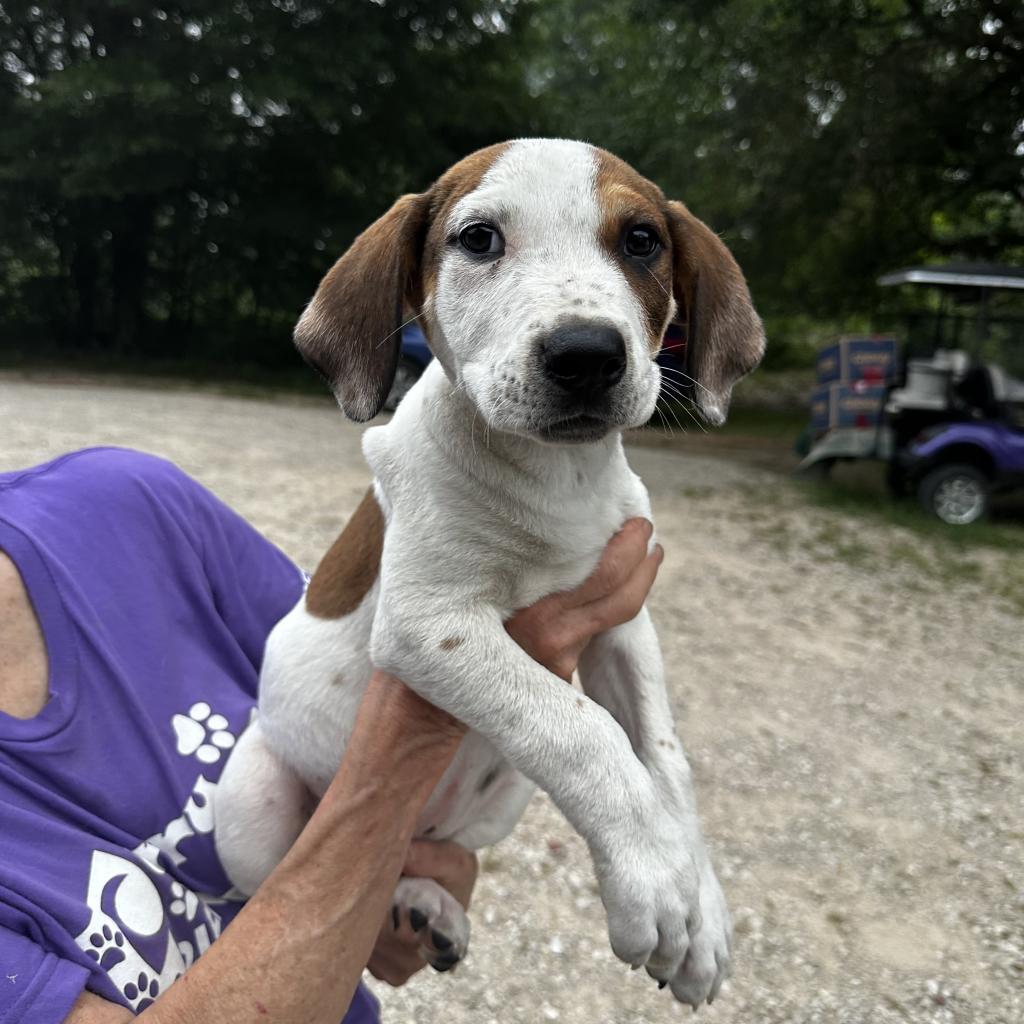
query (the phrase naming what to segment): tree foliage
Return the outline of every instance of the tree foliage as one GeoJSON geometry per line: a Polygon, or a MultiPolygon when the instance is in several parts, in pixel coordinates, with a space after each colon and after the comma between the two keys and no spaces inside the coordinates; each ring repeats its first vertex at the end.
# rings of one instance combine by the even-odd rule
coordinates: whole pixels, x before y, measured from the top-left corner
{"type": "Polygon", "coordinates": [[[627,158],[723,233],[749,274],[758,305],[771,315],[830,317],[874,308],[878,272],[923,258],[950,256],[1018,260],[1024,256],[1024,10],[1018,0],[654,0],[264,0],[65,0],[59,3],[3,1],[0,17],[0,344],[273,364],[288,357],[289,328],[320,275],[354,235],[402,192],[423,187],[448,164],[480,145],[529,133],[588,138],[627,158]]]}

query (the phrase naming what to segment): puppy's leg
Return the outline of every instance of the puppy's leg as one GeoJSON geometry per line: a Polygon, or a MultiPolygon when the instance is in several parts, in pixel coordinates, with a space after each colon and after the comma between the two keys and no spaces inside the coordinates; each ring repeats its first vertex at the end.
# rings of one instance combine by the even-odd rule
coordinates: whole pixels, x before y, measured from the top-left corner
{"type": "Polygon", "coordinates": [[[465,606],[453,617],[446,596],[433,607],[420,593],[418,603],[394,606],[384,597],[373,635],[373,661],[382,669],[404,679],[423,696],[487,738],[515,768],[545,789],[590,847],[608,916],[612,948],[621,959],[641,967],[655,955],[659,970],[672,977],[689,951],[688,928],[697,921],[701,848],[690,848],[700,835],[695,825],[666,810],[666,796],[636,755],[626,734],[607,710],[572,689],[534,661],[506,635],[497,609],[487,605],[465,606]]]}
{"type": "Polygon", "coordinates": [[[301,780],[268,747],[256,719],[246,729],[233,750],[218,784],[214,799],[215,841],[217,853],[226,874],[235,887],[247,896],[252,894],[283,858],[307,822],[311,807],[311,797],[301,780]]]}
{"type": "Polygon", "coordinates": [[[412,877],[403,877],[397,884],[391,908],[391,926],[397,932],[406,925],[420,938],[420,950],[424,959],[439,972],[447,972],[466,956],[470,934],[470,923],[464,909],[452,895],[433,879],[412,877]]]}
{"type": "Polygon", "coordinates": [[[688,835],[688,849],[678,853],[695,857],[700,882],[699,906],[691,911],[688,952],[682,965],[673,970],[672,961],[653,956],[646,969],[656,979],[670,983],[676,999],[697,1006],[705,997],[713,999],[729,970],[731,924],[725,901],[702,838],[688,764],[674,724],[667,696],[659,644],[646,608],[633,620],[593,639],[581,657],[579,668],[584,689],[596,702],[607,708],[624,729],[638,758],[645,764],[663,797],[665,813],[674,816],[688,835]]]}

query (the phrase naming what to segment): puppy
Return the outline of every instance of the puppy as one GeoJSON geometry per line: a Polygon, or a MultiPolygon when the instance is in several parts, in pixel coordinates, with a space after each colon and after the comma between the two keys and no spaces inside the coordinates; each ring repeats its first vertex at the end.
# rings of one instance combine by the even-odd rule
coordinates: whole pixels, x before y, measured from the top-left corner
{"type": "MultiPolygon", "coordinates": [[[[723,244],[702,222],[619,159],[584,142],[522,139],[479,151],[457,164],[423,194],[405,196],[358,238],[328,273],[296,328],[296,342],[303,356],[329,381],[341,407],[352,420],[367,421],[380,410],[394,375],[404,312],[417,317],[436,357],[388,424],[367,430],[362,448],[375,477],[373,487],[318,568],[302,601],[276,626],[267,643],[257,716],[232,754],[217,795],[217,844],[224,866],[239,890],[252,893],[287,851],[307,819],[306,790],[322,795],[338,767],[373,665],[393,674],[471,729],[422,815],[417,832],[475,849],[499,841],[515,826],[536,784],[543,788],[589,845],[616,955],[669,986],[676,999],[695,1006],[714,998],[730,966],[730,919],[701,834],[688,765],[671,716],[657,638],[647,611],[591,641],[578,664],[585,697],[530,659],[502,628],[513,612],[551,593],[576,587],[592,572],[606,543],[628,517],[651,517],[647,492],[626,463],[620,432],[649,420],[661,386],[656,356],[668,323],[685,322],[694,400],[708,422],[724,422],[732,385],[761,358],[765,340],[742,274],[723,244]],[[267,816],[268,797],[292,812],[267,816]]],[[[393,905],[442,939],[423,951],[443,970],[465,955],[470,927],[460,904],[433,880],[403,878],[393,905]]]]}

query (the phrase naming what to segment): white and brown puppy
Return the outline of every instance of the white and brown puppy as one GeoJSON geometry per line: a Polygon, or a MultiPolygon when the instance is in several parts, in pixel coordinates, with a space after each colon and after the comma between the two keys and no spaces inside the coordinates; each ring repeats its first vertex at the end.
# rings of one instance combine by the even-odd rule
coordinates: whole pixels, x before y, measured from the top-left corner
{"type": "MultiPolygon", "coordinates": [[[[395,372],[403,314],[417,315],[436,357],[388,424],[367,430],[362,447],[376,479],[373,487],[315,574],[305,596],[268,639],[257,718],[234,751],[217,794],[217,843],[228,874],[242,891],[252,892],[288,849],[306,820],[306,789],[321,795],[336,772],[373,664],[393,674],[471,729],[421,817],[418,833],[480,848],[510,833],[537,783],[550,795],[590,847],[616,955],[668,984],[677,999],[695,1006],[715,995],[730,966],[730,918],[700,831],[690,773],[670,712],[657,638],[647,613],[592,640],[579,662],[584,697],[528,657],[507,635],[502,624],[515,610],[583,582],[625,518],[651,515],[647,492],[626,461],[619,431],[648,421],[661,384],[655,357],[669,321],[685,320],[696,403],[710,422],[723,422],[734,382],[758,363],[765,341],[741,272],[720,240],[684,207],[609,153],[573,140],[522,140],[487,148],[458,163],[424,194],[404,196],[359,238],[328,273],[295,331],[301,353],[328,379],[347,416],[362,422],[379,412],[395,372]]],[[[465,954],[470,926],[458,902],[432,880],[402,879],[394,905],[424,929],[424,952],[442,970],[465,954]]]]}

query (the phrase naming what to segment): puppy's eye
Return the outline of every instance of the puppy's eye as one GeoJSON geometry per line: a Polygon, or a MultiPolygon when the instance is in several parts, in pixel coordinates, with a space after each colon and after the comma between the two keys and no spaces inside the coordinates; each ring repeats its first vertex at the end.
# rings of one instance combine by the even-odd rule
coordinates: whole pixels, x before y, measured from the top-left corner
{"type": "Polygon", "coordinates": [[[623,240],[623,249],[626,255],[633,258],[649,258],[657,252],[661,245],[660,239],[656,231],[648,225],[637,225],[628,229],[623,240]]]}
{"type": "Polygon", "coordinates": [[[465,250],[475,255],[501,255],[504,251],[504,240],[496,228],[486,223],[474,223],[463,230],[459,237],[460,243],[465,250]]]}

